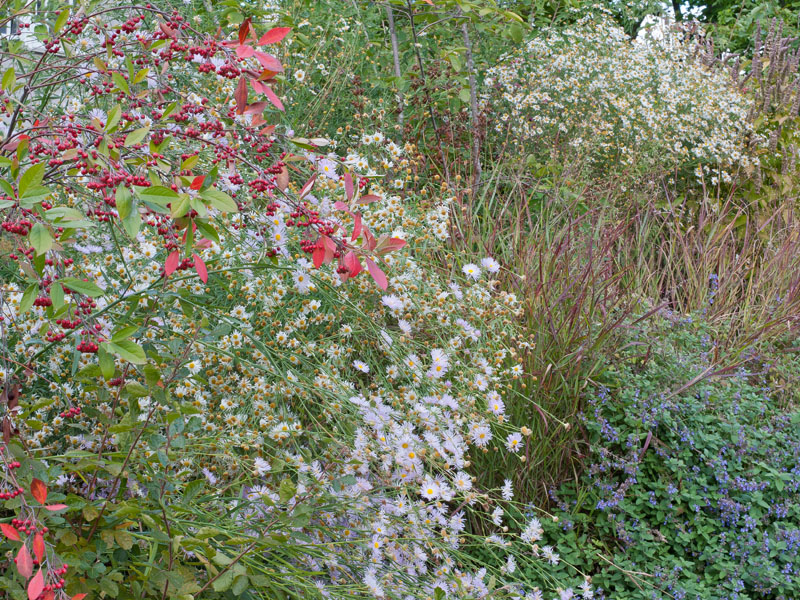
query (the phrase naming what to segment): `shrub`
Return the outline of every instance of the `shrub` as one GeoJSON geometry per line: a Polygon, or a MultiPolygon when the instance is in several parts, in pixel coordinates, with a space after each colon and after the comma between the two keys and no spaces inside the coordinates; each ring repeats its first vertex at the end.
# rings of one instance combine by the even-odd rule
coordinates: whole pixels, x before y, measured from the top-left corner
{"type": "Polygon", "coordinates": [[[746,118],[750,102],[731,85],[724,73],[707,68],[694,57],[692,46],[682,41],[678,33],[669,29],[661,40],[633,41],[607,17],[590,15],[563,29],[549,28],[486,73],[484,107],[497,115],[493,120],[497,133],[510,135],[512,144],[539,160],[585,162],[594,174],[609,172],[651,177],[678,170],[681,175],[700,178],[710,173],[710,182],[729,181],[738,169],[751,167],[754,159],[745,151],[744,138],[750,131],[746,118]]]}
{"type": "MultiPolygon", "coordinates": [[[[713,372],[715,334],[700,322],[674,316],[638,330],[614,371],[588,402],[584,422],[591,446],[590,463],[580,486],[568,485],[552,493],[558,506],[559,526],[571,542],[560,550],[565,560],[582,565],[592,576],[592,582],[603,591],[602,597],[634,599],[687,598],[695,599],[794,598],[799,587],[797,545],[800,541],[800,474],[797,467],[800,454],[800,412],[780,410],[783,400],[771,385],[785,376],[768,359],[755,356],[737,368],[713,372]]],[[[795,361],[788,365],[790,374],[798,369],[795,361]]]]}

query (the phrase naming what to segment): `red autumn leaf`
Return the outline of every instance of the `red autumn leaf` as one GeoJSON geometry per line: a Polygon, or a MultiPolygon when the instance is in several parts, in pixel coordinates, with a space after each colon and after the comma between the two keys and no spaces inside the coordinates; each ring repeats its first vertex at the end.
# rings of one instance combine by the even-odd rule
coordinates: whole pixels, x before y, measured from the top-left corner
{"type": "Polygon", "coordinates": [[[53,504],[51,505],[47,505],[46,504],[45,509],[49,511],[55,511],[62,510],[68,508],[68,505],[64,504],[53,504]]]}
{"type": "Polygon", "coordinates": [[[344,265],[348,270],[350,277],[354,277],[358,275],[363,269],[359,259],[355,252],[351,251],[345,255],[344,260],[344,265]]]}
{"type": "Polygon", "coordinates": [[[375,195],[367,194],[369,195],[364,195],[359,198],[355,203],[360,205],[367,204],[381,200],[380,196],[375,195]]]}
{"type": "Polygon", "coordinates": [[[270,135],[275,131],[276,127],[276,125],[269,125],[269,126],[262,128],[259,133],[262,135],[266,136],[270,135]]]}
{"type": "Polygon", "coordinates": [[[34,478],[31,484],[31,492],[33,496],[39,503],[44,504],[46,501],[48,491],[46,485],[41,480],[34,478]]]}
{"type": "Polygon", "coordinates": [[[195,267],[197,271],[199,278],[206,284],[208,280],[208,274],[206,266],[203,260],[195,253],[193,255],[195,267]]]}
{"type": "Polygon", "coordinates": [[[368,271],[377,284],[382,290],[386,290],[388,287],[388,281],[383,271],[379,268],[375,262],[368,258],[364,258],[367,264],[368,271]]]}
{"type": "Polygon", "coordinates": [[[205,175],[199,175],[194,178],[190,186],[191,190],[200,190],[203,184],[205,179],[205,175]]]}
{"type": "Polygon", "coordinates": [[[28,585],[27,591],[29,600],[36,600],[41,594],[44,589],[45,585],[43,573],[40,567],[36,575],[31,580],[28,585]]]}
{"type": "Polygon", "coordinates": [[[362,219],[361,214],[357,212],[354,215],[354,226],[351,238],[351,241],[355,241],[361,233],[363,228],[362,225],[362,219]]]}
{"type": "Polygon", "coordinates": [[[247,81],[244,75],[242,75],[237,85],[234,95],[236,102],[236,110],[237,114],[242,114],[247,104],[247,81]]]}
{"type": "Polygon", "coordinates": [[[36,557],[38,562],[41,563],[45,552],[45,546],[44,539],[41,533],[36,533],[32,545],[34,554],[36,557]]]}
{"type": "Polygon", "coordinates": [[[8,524],[4,523],[0,524],[0,528],[5,536],[9,539],[13,541],[20,541],[21,539],[18,531],[12,526],[8,524]]]}
{"type": "Polygon", "coordinates": [[[273,105],[280,110],[285,111],[284,106],[279,98],[269,86],[264,86],[265,88],[264,93],[273,105]]]}
{"type": "Polygon", "coordinates": [[[324,262],[325,254],[326,254],[324,246],[319,242],[318,242],[312,254],[312,258],[314,267],[318,269],[324,262]]]}
{"type": "Polygon", "coordinates": [[[246,45],[239,45],[236,49],[236,53],[239,58],[244,59],[251,57],[255,54],[255,50],[253,47],[246,45]]]}
{"type": "Polygon", "coordinates": [[[333,206],[334,209],[339,210],[350,213],[351,212],[348,206],[348,205],[341,201],[336,201],[333,206]]]}
{"type": "Polygon", "coordinates": [[[45,592],[40,596],[41,600],[55,600],[55,592],[51,590],[46,592],[45,592]]]}
{"type": "Polygon", "coordinates": [[[348,201],[352,201],[354,190],[353,180],[351,175],[349,172],[345,172],[344,177],[345,189],[348,201]]]}
{"type": "Polygon", "coordinates": [[[285,27],[281,27],[277,28],[274,28],[270,30],[262,36],[257,45],[262,45],[273,44],[278,42],[282,40],[291,30],[291,28],[285,27]]]}
{"type": "Polygon", "coordinates": [[[265,102],[256,102],[248,105],[245,110],[244,114],[252,115],[256,115],[264,111],[269,104],[265,102]]]}
{"type": "Polygon", "coordinates": [[[276,73],[284,70],[282,63],[275,57],[269,54],[259,51],[255,51],[255,56],[261,65],[265,68],[276,73]]]}
{"type": "Polygon", "coordinates": [[[169,278],[168,277],[176,270],[179,263],[179,253],[176,249],[167,257],[164,268],[165,270],[165,277],[169,278]]]}
{"type": "Polygon", "coordinates": [[[252,116],[251,122],[251,126],[257,127],[267,122],[260,113],[252,116]]]}
{"type": "Polygon", "coordinates": [[[251,84],[253,88],[256,93],[266,93],[266,89],[270,89],[267,85],[256,79],[252,79],[251,84]]]}
{"type": "Polygon", "coordinates": [[[251,20],[248,16],[248,18],[244,20],[241,24],[239,30],[238,35],[239,45],[244,44],[247,39],[249,33],[251,28],[251,20]]]}
{"type": "Polygon", "coordinates": [[[27,547],[24,543],[20,549],[16,558],[16,567],[18,571],[26,580],[31,577],[33,570],[33,560],[27,547]]]}
{"type": "Polygon", "coordinates": [[[71,600],[82,600],[89,594],[85,593],[80,593],[73,596],[71,600]]]}

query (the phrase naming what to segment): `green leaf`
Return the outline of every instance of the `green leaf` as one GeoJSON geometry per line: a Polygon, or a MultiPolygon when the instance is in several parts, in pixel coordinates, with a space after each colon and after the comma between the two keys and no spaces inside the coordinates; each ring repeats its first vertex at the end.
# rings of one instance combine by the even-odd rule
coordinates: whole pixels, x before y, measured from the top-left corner
{"type": "Polygon", "coordinates": [[[217,592],[222,592],[228,590],[231,586],[234,580],[234,574],[232,570],[228,570],[218,577],[213,583],[213,589],[217,592]]]}
{"type": "Polygon", "coordinates": [[[64,305],[64,291],[62,286],[57,283],[52,283],[50,290],[50,297],[53,303],[53,307],[57,310],[64,305]]]}
{"type": "Polygon", "coordinates": [[[171,207],[170,213],[173,219],[177,219],[185,215],[189,211],[191,200],[189,194],[181,194],[177,202],[172,202],[171,207]]]}
{"type": "Polygon", "coordinates": [[[215,188],[210,188],[201,192],[201,197],[210,203],[214,207],[223,212],[238,212],[238,207],[233,199],[227,194],[215,188]]]}
{"type": "Polygon", "coordinates": [[[38,201],[52,193],[49,188],[37,185],[27,189],[20,197],[20,205],[26,208],[31,208],[38,201]]]}
{"type": "Polygon", "coordinates": [[[127,148],[137,144],[141,143],[150,131],[150,126],[146,126],[141,128],[140,128],[133,131],[126,136],[124,144],[124,147],[127,148]]]}
{"type": "Polygon", "coordinates": [[[79,279],[71,277],[67,277],[59,280],[60,283],[73,291],[78,292],[93,298],[102,296],[105,293],[97,285],[89,281],[83,281],[79,279]]]}
{"type": "Polygon", "coordinates": [[[116,72],[112,74],[112,79],[117,88],[122,91],[127,95],[131,93],[127,81],[122,74],[116,72]]]}
{"type": "Polygon", "coordinates": [[[126,385],[124,389],[128,393],[130,397],[137,398],[145,397],[150,395],[150,391],[146,388],[140,384],[136,382],[131,382],[126,385]]]}
{"type": "Polygon", "coordinates": [[[107,350],[101,346],[98,350],[98,359],[101,372],[105,380],[109,380],[113,377],[115,370],[115,363],[113,358],[107,350]]]}
{"type": "Polygon", "coordinates": [[[69,17],[70,11],[69,7],[62,7],[59,15],[55,22],[53,31],[57,34],[63,27],[67,21],[69,17]]]}
{"type": "Polygon", "coordinates": [[[127,187],[121,184],[116,191],[116,206],[119,218],[123,220],[130,215],[133,205],[132,195],[127,187]]]}
{"type": "Polygon", "coordinates": [[[157,205],[165,206],[169,203],[171,203],[179,197],[177,193],[168,187],[162,186],[154,186],[150,187],[137,189],[137,194],[142,200],[153,203],[157,205]]]}
{"type": "Polygon", "coordinates": [[[209,224],[195,219],[195,223],[198,229],[203,235],[206,238],[214,241],[218,244],[220,243],[220,239],[218,234],[216,230],[209,224]]]}
{"type": "Polygon", "coordinates": [[[30,285],[26,289],[20,302],[19,310],[19,314],[23,314],[29,310],[32,306],[35,299],[38,293],[39,288],[38,284],[35,283],[30,285]]]}
{"type": "Polygon", "coordinates": [[[297,490],[295,485],[290,478],[285,478],[281,483],[279,487],[279,496],[281,501],[285,503],[295,496],[297,490]]]}
{"type": "Polygon", "coordinates": [[[104,128],[104,132],[110,132],[118,123],[121,117],[122,110],[120,105],[116,105],[107,113],[107,122],[104,128]]]}
{"type": "Polygon", "coordinates": [[[508,31],[509,35],[514,42],[518,44],[522,42],[523,36],[523,30],[521,26],[517,23],[513,23],[509,26],[508,31]]]}
{"type": "Polygon", "coordinates": [[[23,197],[28,189],[41,185],[45,170],[45,164],[41,162],[35,165],[34,165],[27,169],[20,179],[19,186],[19,191],[20,197],[23,197]]]}
{"type": "Polygon", "coordinates": [[[469,103],[471,97],[469,88],[462,88],[459,93],[458,96],[461,101],[465,103],[469,103]]]}
{"type": "Polygon", "coordinates": [[[248,588],[250,582],[248,576],[244,574],[239,574],[235,579],[231,588],[231,592],[236,596],[242,595],[248,588]]]}
{"type": "Polygon", "coordinates": [[[106,342],[100,345],[108,351],[125,360],[134,364],[145,364],[146,358],[143,348],[137,344],[129,340],[123,340],[117,343],[111,342],[106,342]]]}
{"type": "Polygon", "coordinates": [[[37,255],[43,254],[52,248],[53,243],[53,239],[47,228],[42,223],[36,223],[30,231],[29,236],[29,242],[34,249],[37,255]]]}
{"type": "Polygon", "coordinates": [[[5,91],[10,90],[15,85],[16,81],[16,77],[14,68],[10,67],[4,74],[0,83],[0,87],[5,91]]]}

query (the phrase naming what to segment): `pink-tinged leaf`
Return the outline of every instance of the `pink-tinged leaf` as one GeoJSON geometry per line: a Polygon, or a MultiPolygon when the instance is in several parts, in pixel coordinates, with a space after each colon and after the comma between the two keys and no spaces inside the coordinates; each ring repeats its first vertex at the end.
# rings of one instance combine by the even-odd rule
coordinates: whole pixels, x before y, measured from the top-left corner
{"type": "Polygon", "coordinates": [[[284,106],[281,101],[278,97],[270,87],[265,85],[264,88],[265,88],[264,93],[272,104],[281,111],[285,111],[284,106]]]}
{"type": "Polygon", "coordinates": [[[300,191],[299,196],[301,199],[311,191],[314,185],[317,176],[316,172],[304,185],[300,191]]]}
{"type": "Polygon", "coordinates": [[[345,189],[348,201],[352,200],[354,192],[354,186],[352,177],[349,172],[345,172],[344,177],[345,189]]]}
{"type": "Polygon", "coordinates": [[[46,485],[41,480],[34,478],[31,484],[31,493],[36,500],[41,504],[44,504],[46,501],[48,491],[46,485]]]}
{"type": "Polygon", "coordinates": [[[236,103],[236,113],[242,115],[247,103],[247,81],[244,75],[242,75],[237,85],[234,96],[236,103]]]}
{"type": "Polygon", "coordinates": [[[385,274],[371,259],[365,258],[367,265],[368,270],[370,274],[377,284],[382,290],[386,290],[388,287],[388,281],[385,274]]]}
{"type": "Polygon", "coordinates": [[[344,260],[344,265],[348,270],[350,277],[354,277],[358,275],[363,269],[359,259],[355,252],[351,251],[345,255],[344,260]]]}
{"type": "Polygon", "coordinates": [[[263,112],[267,107],[269,103],[261,101],[262,102],[256,102],[248,105],[245,110],[244,114],[252,115],[256,115],[263,112]]]}
{"type": "Polygon", "coordinates": [[[363,245],[367,250],[371,251],[375,249],[376,245],[376,241],[374,237],[370,231],[364,226],[363,232],[364,240],[363,245]]]}
{"type": "Polygon", "coordinates": [[[177,268],[180,260],[179,253],[176,249],[166,259],[164,268],[165,272],[165,277],[168,278],[177,268]]]}
{"type": "Polygon", "coordinates": [[[89,594],[85,593],[80,593],[73,596],[71,600],[82,600],[89,594]]]}
{"type": "Polygon", "coordinates": [[[282,63],[275,57],[269,54],[259,51],[255,51],[255,56],[261,65],[265,68],[276,73],[281,72],[284,70],[282,63]]]}
{"type": "Polygon", "coordinates": [[[339,210],[350,213],[350,209],[349,209],[348,205],[341,201],[336,201],[333,206],[334,209],[339,210]]]}
{"type": "Polygon", "coordinates": [[[44,577],[41,567],[36,575],[31,580],[28,585],[27,591],[29,600],[36,600],[40,596],[43,591],[45,586],[44,577]]]}
{"type": "Polygon", "coordinates": [[[239,45],[236,49],[237,56],[241,59],[245,59],[254,56],[255,52],[254,48],[248,45],[239,45]]]}
{"type": "Polygon", "coordinates": [[[45,552],[45,544],[44,539],[41,533],[36,533],[32,545],[34,554],[38,562],[41,563],[45,552]]]}
{"type": "Polygon", "coordinates": [[[26,545],[24,543],[18,553],[16,559],[16,567],[18,571],[26,580],[32,576],[34,566],[32,557],[26,545]]]}
{"type": "Polygon", "coordinates": [[[205,238],[196,242],[196,247],[203,249],[207,249],[212,247],[214,243],[210,240],[205,238]]]}
{"type": "Polygon", "coordinates": [[[41,600],[55,600],[55,592],[51,590],[45,592],[40,596],[41,600]]]}
{"type": "Polygon", "coordinates": [[[196,176],[193,180],[189,188],[196,191],[201,189],[205,179],[205,175],[199,175],[201,176],[196,176]]]}
{"type": "Polygon", "coordinates": [[[330,237],[326,236],[322,236],[322,241],[324,246],[325,252],[324,263],[326,264],[332,261],[334,257],[336,250],[336,245],[330,237]]]}
{"type": "Polygon", "coordinates": [[[249,17],[240,24],[238,35],[238,40],[240,45],[245,43],[251,28],[251,20],[249,17]]]}
{"type": "Polygon", "coordinates": [[[262,135],[267,136],[271,135],[275,130],[276,129],[276,125],[269,125],[269,126],[262,128],[259,133],[262,135]]]}
{"type": "Polygon", "coordinates": [[[364,195],[359,198],[356,202],[356,204],[363,205],[382,200],[379,196],[375,195],[367,194],[369,195],[364,195]]]}
{"type": "Polygon", "coordinates": [[[351,238],[351,241],[355,241],[358,238],[362,231],[362,218],[360,213],[356,212],[354,215],[354,226],[351,238]]]}
{"type": "Polygon", "coordinates": [[[208,280],[208,275],[207,268],[203,260],[196,254],[193,254],[194,262],[195,267],[199,277],[205,284],[208,280]]]}
{"type": "Polygon", "coordinates": [[[378,242],[374,250],[380,255],[383,255],[403,248],[406,244],[405,240],[398,238],[394,238],[382,237],[378,242]]]}
{"type": "Polygon", "coordinates": [[[5,523],[0,524],[0,528],[5,536],[10,540],[15,541],[20,541],[21,539],[18,530],[12,526],[5,523]]]}
{"type": "Polygon", "coordinates": [[[53,504],[51,505],[46,505],[45,508],[46,509],[53,512],[61,510],[68,508],[68,505],[64,504],[53,504]]]}
{"type": "Polygon", "coordinates": [[[273,44],[278,42],[282,40],[291,30],[291,28],[285,27],[281,27],[277,28],[274,28],[270,30],[262,36],[257,45],[262,45],[273,44]]]}
{"type": "Polygon", "coordinates": [[[251,80],[251,84],[253,88],[256,93],[266,93],[266,91],[270,87],[257,79],[251,80]]]}

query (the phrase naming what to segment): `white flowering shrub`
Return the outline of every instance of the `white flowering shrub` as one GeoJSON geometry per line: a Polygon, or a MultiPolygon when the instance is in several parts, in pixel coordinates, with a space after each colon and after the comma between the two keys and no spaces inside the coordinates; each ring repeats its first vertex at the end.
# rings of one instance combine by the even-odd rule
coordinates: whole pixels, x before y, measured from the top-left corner
{"type": "Polygon", "coordinates": [[[371,131],[336,140],[292,138],[269,122],[284,105],[273,88],[284,65],[272,53],[290,30],[278,27],[257,33],[248,20],[230,41],[201,35],[177,12],[104,8],[95,13],[46,15],[49,70],[29,69],[23,54],[2,76],[6,102],[0,167],[3,281],[0,285],[0,421],[2,425],[0,500],[10,521],[2,523],[3,551],[15,553],[17,564],[0,578],[4,590],[45,600],[94,595],[189,599],[238,596],[251,589],[273,597],[481,598],[518,597],[529,592],[510,568],[490,574],[462,551],[466,545],[525,546],[526,559],[547,568],[560,562],[554,545],[537,546],[544,533],[535,518],[509,529],[502,516],[514,503],[510,481],[502,490],[480,489],[472,460],[477,453],[504,452],[524,462],[527,427],[507,421],[505,403],[517,393],[514,381],[524,377],[515,322],[522,310],[516,296],[496,289],[497,262],[489,256],[455,265],[448,276],[430,258],[447,250],[450,198],[427,199],[403,188],[410,147],[371,131]],[[470,534],[468,519],[488,534],[470,534]]]}
{"type": "Polygon", "coordinates": [[[657,174],[677,168],[692,171],[699,178],[729,181],[740,168],[748,169],[758,160],[745,150],[745,139],[752,130],[746,119],[750,101],[736,89],[722,71],[704,67],[676,31],[665,29],[663,39],[631,39],[609,17],[589,14],[568,28],[545,30],[486,73],[483,109],[491,114],[498,135],[509,137],[512,143],[530,152],[546,155],[553,150],[559,158],[578,157],[595,170],[607,170],[618,165],[618,172],[634,168],[639,172],[655,169],[657,174]]]}

